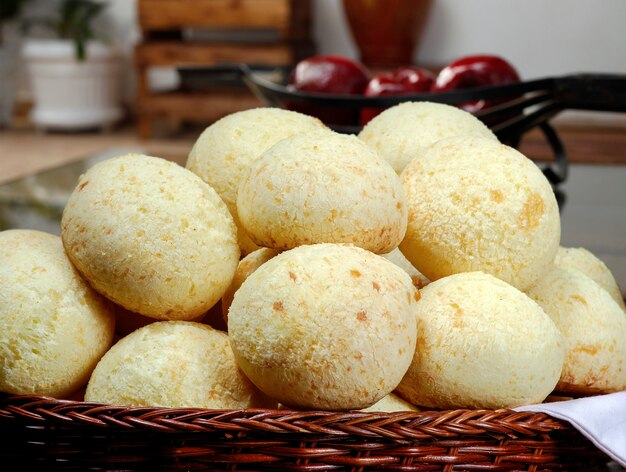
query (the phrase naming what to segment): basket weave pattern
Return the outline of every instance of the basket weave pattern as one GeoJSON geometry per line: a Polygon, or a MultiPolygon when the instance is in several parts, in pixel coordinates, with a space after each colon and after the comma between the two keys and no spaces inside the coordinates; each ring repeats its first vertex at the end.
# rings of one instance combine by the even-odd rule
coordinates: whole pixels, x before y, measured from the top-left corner
{"type": "Polygon", "coordinates": [[[541,413],[520,413],[508,410],[464,410],[386,413],[264,410],[218,410],[159,408],[131,408],[55,399],[38,396],[5,396],[0,399],[0,429],[6,439],[0,442],[0,456],[4,463],[47,470],[228,470],[327,471],[338,470],[361,471],[486,471],[605,470],[609,459],[580,434],[565,423],[541,413]]]}

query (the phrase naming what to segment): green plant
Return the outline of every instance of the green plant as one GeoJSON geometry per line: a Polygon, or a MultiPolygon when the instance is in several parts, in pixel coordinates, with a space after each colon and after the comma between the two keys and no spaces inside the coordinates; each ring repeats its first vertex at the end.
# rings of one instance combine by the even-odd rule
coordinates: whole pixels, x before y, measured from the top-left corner
{"type": "Polygon", "coordinates": [[[57,18],[33,19],[25,26],[29,27],[33,24],[39,24],[46,28],[51,30],[58,38],[70,40],[74,42],[76,55],[77,60],[81,61],[85,59],[87,42],[94,39],[102,39],[95,31],[93,27],[94,20],[99,16],[106,6],[104,3],[93,0],[62,0],[59,6],[57,18]]]}

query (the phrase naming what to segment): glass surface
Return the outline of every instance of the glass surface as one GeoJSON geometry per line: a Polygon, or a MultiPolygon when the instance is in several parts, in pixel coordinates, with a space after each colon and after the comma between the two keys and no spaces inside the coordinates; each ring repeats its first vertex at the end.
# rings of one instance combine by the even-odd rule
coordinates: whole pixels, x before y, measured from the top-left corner
{"type": "Polygon", "coordinates": [[[592,165],[570,165],[570,173],[566,182],[560,186],[566,198],[561,210],[561,222],[562,228],[561,245],[567,247],[585,247],[606,263],[613,273],[623,293],[626,293],[626,166],[592,165]]]}
{"type": "MultiPolygon", "coordinates": [[[[626,292],[626,166],[571,165],[567,181],[558,188],[563,200],[561,204],[562,245],[568,247],[584,247],[603,260],[612,271],[622,290],[626,292]]],[[[37,229],[57,234],[61,231],[59,223],[62,211],[81,174],[99,161],[131,152],[144,152],[140,149],[111,149],[70,164],[0,185],[0,230],[12,228],[24,228],[37,229]]]]}
{"type": "Polygon", "coordinates": [[[109,149],[90,156],[82,160],[31,175],[0,185],[0,230],[16,228],[27,229],[35,229],[55,234],[60,234],[60,220],[63,209],[80,176],[88,169],[97,163],[104,160],[129,153],[144,153],[139,149],[109,149]]]}

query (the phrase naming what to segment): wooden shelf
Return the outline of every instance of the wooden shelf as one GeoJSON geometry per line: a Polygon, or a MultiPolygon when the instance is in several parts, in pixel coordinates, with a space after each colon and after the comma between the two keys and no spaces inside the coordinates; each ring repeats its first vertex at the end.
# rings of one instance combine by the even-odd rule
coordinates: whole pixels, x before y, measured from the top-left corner
{"type": "Polygon", "coordinates": [[[143,31],[180,29],[187,27],[208,27],[223,28],[227,27],[250,28],[270,28],[278,30],[283,38],[288,37],[291,23],[291,14],[292,4],[287,0],[140,0],[138,14],[140,24],[143,31]]]}
{"type": "MultiPolygon", "coordinates": [[[[563,143],[569,162],[587,164],[611,164],[626,165],[626,129],[622,127],[616,127],[612,128],[592,126],[555,126],[559,137],[563,143]]],[[[554,160],[553,152],[540,130],[534,129],[524,135],[518,148],[522,153],[533,160],[541,162],[554,160]]]]}
{"type": "Polygon", "coordinates": [[[193,121],[213,121],[228,113],[240,110],[262,106],[261,102],[253,95],[246,90],[239,90],[228,88],[216,88],[215,90],[199,93],[193,93],[180,91],[153,94],[145,106],[144,111],[152,116],[169,117],[193,121]]]}
{"type": "Polygon", "coordinates": [[[153,119],[166,118],[174,121],[189,120],[209,123],[229,113],[262,105],[250,91],[233,88],[219,88],[202,93],[173,93],[163,94],[152,91],[148,79],[150,69],[156,67],[168,67],[173,68],[192,65],[209,66],[227,63],[246,63],[285,66],[292,65],[303,57],[313,54],[314,49],[311,37],[311,27],[310,0],[138,0],[138,14],[143,40],[135,49],[135,65],[137,73],[137,96],[136,109],[139,133],[142,138],[150,138],[153,119]],[[242,32],[241,40],[213,42],[183,41],[184,32],[190,28],[211,29],[233,33],[242,32]],[[274,41],[255,43],[245,42],[246,31],[269,30],[276,32],[274,41]]]}
{"type": "Polygon", "coordinates": [[[140,68],[149,67],[160,67],[190,65],[200,65],[226,63],[236,63],[241,62],[283,65],[294,62],[294,53],[293,46],[287,43],[265,44],[251,44],[205,43],[189,43],[169,41],[163,42],[142,43],[135,48],[135,65],[140,68]]]}

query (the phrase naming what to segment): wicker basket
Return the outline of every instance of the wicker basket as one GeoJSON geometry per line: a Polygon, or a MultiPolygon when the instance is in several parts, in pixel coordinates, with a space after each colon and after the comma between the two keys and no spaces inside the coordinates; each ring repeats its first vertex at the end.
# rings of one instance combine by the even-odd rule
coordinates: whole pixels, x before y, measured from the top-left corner
{"type": "Polygon", "coordinates": [[[159,408],[130,408],[33,396],[2,396],[0,400],[0,429],[4,438],[0,443],[3,470],[125,470],[331,471],[338,470],[361,471],[484,471],[607,470],[608,458],[568,424],[541,413],[521,413],[508,410],[464,410],[386,413],[262,410],[214,410],[159,408]]]}

